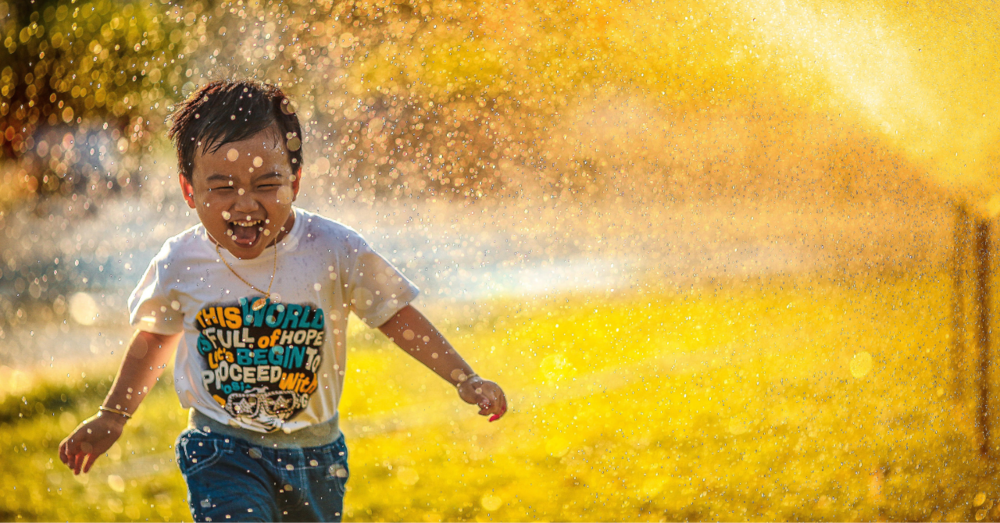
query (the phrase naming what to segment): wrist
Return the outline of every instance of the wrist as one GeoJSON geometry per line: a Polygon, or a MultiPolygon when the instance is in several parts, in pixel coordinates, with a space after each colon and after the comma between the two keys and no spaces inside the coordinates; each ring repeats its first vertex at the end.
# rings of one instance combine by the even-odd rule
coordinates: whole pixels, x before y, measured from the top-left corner
{"type": "Polygon", "coordinates": [[[458,380],[454,387],[461,388],[465,384],[472,382],[480,382],[483,380],[475,372],[467,373],[460,373],[457,378],[458,380]]]}
{"type": "Polygon", "coordinates": [[[129,413],[123,410],[108,407],[101,405],[98,411],[98,416],[104,418],[117,422],[123,425],[133,417],[129,413]]]}

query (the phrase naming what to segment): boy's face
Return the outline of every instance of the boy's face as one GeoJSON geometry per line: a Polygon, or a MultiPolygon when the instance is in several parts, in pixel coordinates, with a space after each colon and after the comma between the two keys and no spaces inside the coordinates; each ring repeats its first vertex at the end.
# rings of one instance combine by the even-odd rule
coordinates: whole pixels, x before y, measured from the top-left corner
{"type": "Polygon", "coordinates": [[[193,164],[191,183],[181,176],[180,182],[184,197],[190,207],[196,210],[202,223],[211,237],[236,257],[242,259],[256,258],[270,245],[281,239],[291,228],[294,222],[292,206],[299,189],[298,172],[292,171],[284,142],[276,128],[269,128],[246,140],[225,144],[213,152],[205,152],[199,147],[193,164]]]}

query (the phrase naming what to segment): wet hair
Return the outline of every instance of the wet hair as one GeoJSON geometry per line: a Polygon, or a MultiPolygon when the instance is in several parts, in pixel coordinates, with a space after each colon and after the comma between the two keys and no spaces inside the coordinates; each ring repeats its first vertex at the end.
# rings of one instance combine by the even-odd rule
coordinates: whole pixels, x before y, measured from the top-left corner
{"type": "Polygon", "coordinates": [[[245,140],[271,127],[275,126],[289,154],[289,160],[293,173],[297,173],[302,166],[301,127],[297,117],[285,94],[277,87],[248,80],[221,80],[212,82],[198,89],[185,101],[177,104],[170,118],[168,135],[174,142],[177,151],[179,171],[190,183],[196,154],[213,153],[225,144],[245,140]]]}

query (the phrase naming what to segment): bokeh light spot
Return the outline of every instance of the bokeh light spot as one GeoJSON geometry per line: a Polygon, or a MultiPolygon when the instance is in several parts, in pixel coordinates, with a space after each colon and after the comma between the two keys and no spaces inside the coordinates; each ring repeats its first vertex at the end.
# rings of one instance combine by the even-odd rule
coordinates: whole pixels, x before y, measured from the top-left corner
{"type": "Polygon", "coordinates": [[[850,363],[850,371],[852,376],[856,378],[861,378],[867,375],[872,370],[872,356],[867,352],[863,351],[855,354],[850,363]]]}
{"type": "Polygon", "coordinates": [[[82,325],[93,325],[96,321],[99,310],[96,300],[89,294],[85,292],[77,292],[70,296],[69,301],[69,309],[71,317],[78,323],[82,325]]]}

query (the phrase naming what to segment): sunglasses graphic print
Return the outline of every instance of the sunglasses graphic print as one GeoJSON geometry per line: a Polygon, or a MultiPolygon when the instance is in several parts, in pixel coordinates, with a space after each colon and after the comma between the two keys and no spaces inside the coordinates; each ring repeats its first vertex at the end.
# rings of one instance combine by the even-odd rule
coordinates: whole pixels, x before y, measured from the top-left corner
{"type": "Polygon", "coordinates": [[[308,406],[310,395],[318,388],[317,373],[323,359],[322,348],[326,334],[323,310],[308,304],[267,303],[257,311],[251,306],[259,297],[241,297],[237,303],[207,305],[195,315],[195,325],[199,332],[196,351],[203,360],[202,383],[214,400],[235,420],[270,431],[280,430],[283,422],[290,419],[308,406]]]}

